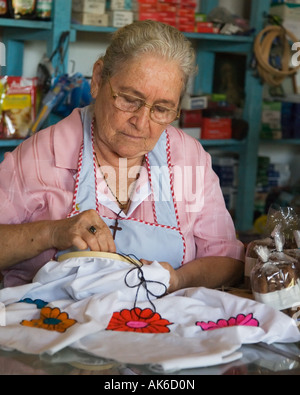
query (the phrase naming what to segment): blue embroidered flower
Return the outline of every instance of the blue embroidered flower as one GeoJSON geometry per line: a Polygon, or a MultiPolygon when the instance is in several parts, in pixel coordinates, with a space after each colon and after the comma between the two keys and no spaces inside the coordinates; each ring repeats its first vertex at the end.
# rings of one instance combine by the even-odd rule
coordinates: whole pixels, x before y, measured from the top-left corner
{"type": "Polygon", "coordinates": [[[41,309],[49,303],[47,302],[46,302],[40,299],[36,299],[34,300],[30,298],[26,298],[24,299],[19,301],[19,303],[24,302],[22,303],[35,304],[39,310],[40,309],[41,309]]]}

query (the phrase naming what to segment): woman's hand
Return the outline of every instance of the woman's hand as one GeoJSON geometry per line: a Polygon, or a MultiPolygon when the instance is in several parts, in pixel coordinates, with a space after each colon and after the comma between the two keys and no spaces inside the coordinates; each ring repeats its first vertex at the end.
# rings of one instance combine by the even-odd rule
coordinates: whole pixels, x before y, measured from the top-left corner
{"type": "Polygon", "coordinates": [[[93,251],[115,252],[116,250],[115,244],[111,233],[108,227],[95,210],[88,210],[69,218],[61,220],[53,221],[51,225],[50,235],[51,239],[52,247],[58,250],[64,250],[74,246],[80,250],[84,250],[88,248],[93,251]],[[95,233],[93,233],[89,230],[92,226],[96,229],[95,233]]]}
{"type": "MultiPolygon", "coordinates": [[[[179,272],[172,267],[168,262],[159,262],[161,266],[165,269],[169,271],[170,275],[170,281],[169,285],[168,292],[169,293],[173,292],[179,289],[180,289],[180,279],[179,272]]],[[[152,261],[141,259],[141,261],[143,264],[150,265],[152,264],[152,261]]]]}

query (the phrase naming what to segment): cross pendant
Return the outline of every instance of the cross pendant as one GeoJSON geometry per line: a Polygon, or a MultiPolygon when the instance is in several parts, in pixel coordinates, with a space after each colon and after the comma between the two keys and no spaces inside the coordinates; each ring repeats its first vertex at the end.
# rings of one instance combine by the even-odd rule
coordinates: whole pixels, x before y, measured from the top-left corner
{"type": "Polygon", "coordinates": [[[115,221],[115,224],[110,226],[109,228],[113,230],[113,239],[115,240],[116,233],[117,231],[121,231],[122,229],[122,228],[118,226],[118,217],[115,221]]]}

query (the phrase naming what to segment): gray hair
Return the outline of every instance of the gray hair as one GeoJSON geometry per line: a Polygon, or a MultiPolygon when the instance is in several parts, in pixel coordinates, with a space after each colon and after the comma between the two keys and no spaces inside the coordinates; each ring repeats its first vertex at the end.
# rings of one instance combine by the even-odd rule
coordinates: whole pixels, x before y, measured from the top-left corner
{"type": "Polygon", "coordinates": [[[184,78],[183,92],[185,90],[189,77],[194,74],[196,70],[195,63],[195,52],[190,41],[179,31],[175,28],[169,25],[160,22],[149,20],[144,21],[136,21],[119,29],[113,34],[111,42],[104,56],[100,58],[103,62],[102,78],[106,80],[117,72],[123,64],[142,54],[151,53],[158,55],[168,60],[177,61],[182,71],[184,78]]]}

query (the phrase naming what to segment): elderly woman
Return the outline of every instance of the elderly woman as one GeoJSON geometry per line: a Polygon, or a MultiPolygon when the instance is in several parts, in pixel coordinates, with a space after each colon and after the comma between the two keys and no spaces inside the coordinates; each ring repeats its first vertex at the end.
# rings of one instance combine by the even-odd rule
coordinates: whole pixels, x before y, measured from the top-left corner
{"type": "Polygon", "coordinates": [[[4,286],[13,286],[30,282],[38,269],[58,253],[68,250],[85,250],[131,254],[147,265],[156,260],[170,272],[170,292],[186,287],[197,286],[216,287],[234,282],[240,278],[243,268],[243,246],[236,238],[233,223],[226,209],[217,178],[211,168],[210,156],[205,152],[199,142],[170,125],[179,116],[181,100],[189,77],[194,71],[194,54],[190,42],[174,27],[151,21],[142,21],[126,26],[115,33],[105,55],[94,64],[91,87],[94,104],[83,109],[77,109],[68,117],[57,124],[38,133],[22,143],[14,152],[7,154],[0,167],[0,234],[1,246],[0,267],[4,275],[4,286]]]}

